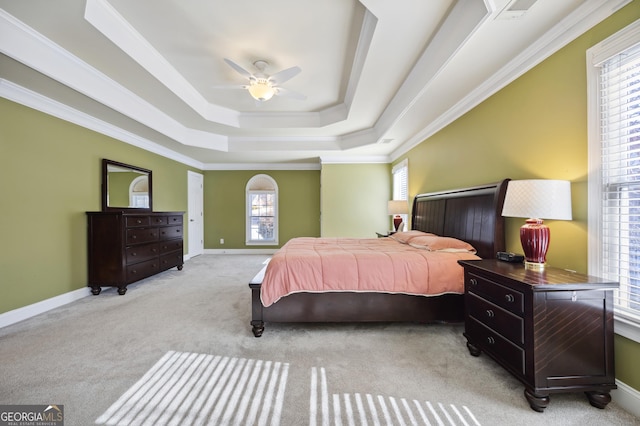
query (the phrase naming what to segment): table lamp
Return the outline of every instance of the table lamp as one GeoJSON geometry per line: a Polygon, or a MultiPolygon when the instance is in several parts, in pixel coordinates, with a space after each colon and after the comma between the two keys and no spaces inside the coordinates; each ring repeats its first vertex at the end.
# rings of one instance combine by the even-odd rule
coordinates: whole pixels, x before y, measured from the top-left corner
{"type": "Polygon", "coordinates": [[[543,223],[543,219],[562,220],[572,220],[570,181],[560,180],[535,180],[509,180],[502,212],[502,216],[527,218],[526,222],[520,229],[520,237],[525,259],[525,268],[533,270],[543,270],[546,262],[546,257],[550,240],[550,229],[543,223]]]}
{"type": "Polygon", "coordinates": [[[408,204],[407,200],[392,200],[388,202],[388,215],[395,215],[393,221],[394,226],[397,233],[399,228],[403,221],[402,217],[400,215],[408,213],[408,204]]]}

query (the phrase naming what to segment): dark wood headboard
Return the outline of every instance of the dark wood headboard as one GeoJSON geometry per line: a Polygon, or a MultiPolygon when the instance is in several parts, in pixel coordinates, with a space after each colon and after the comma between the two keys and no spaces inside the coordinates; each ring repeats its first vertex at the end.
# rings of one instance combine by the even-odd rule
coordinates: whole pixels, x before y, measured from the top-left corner
{"type": "Polygon", "coordinates": [[[497,183],[445,191],[420,194],[415,197],[413,202],[411,228],[417,230],[455,238],[468,242],[476,248],[478,256],[485,258],[496,258],[496,251],[505,251],[505,232],[504,219],[501,214],[509,178],[497,183]]]}

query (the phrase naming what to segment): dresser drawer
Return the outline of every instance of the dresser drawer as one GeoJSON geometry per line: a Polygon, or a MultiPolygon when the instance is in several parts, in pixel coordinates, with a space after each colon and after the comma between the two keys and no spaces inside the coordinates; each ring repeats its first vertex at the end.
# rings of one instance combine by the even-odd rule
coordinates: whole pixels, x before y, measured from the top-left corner
{"type": "Polygon", "coordinates": [[[476,345],[486,352],[499,359],[503,365],[517,374],[525,376],[525,351],[489,328],[488,328],[473,318],[469,318],[465,325],[465,334],[469,342],[476,345]]]}
{"type": "Polygon", "coordinates": [[[179,225],[183,224],[183,216],[181,215],[173,215],[167,217],[167,223],[170,225],[179,225]]]}
{"type": "Polygon", "coordinates": [[[146,215],[137,215],[135,216],[125,216],[125,226],[128,227],[147,227],[151,224],[150,219],[150,217],[146,215]]]}
{"type": "Polygon", "coordinates": [[[155,216],[155,215],[151,217],[150,220],[151,225],[158,226],[163,226],[168,224],[167,217],[165,216],[155,216]]]}
{"type": "Polygon", "coordinates": [[[126,270],[127,282],[134,282],[141,279],[155,274],[160,271],[158,259],[154,259],[132,265],[127,266],[126,270]]]}
{"type": "Polygon", "coordinates": [[[170,226],[159,228],[160,238],[162,240],[174,239],[178,238],[182,238],[183,234],[181,225],[176,226],[170,226]]]}
{"type": "Polygon", "coordinates": [[[501,285],[492,281],[469,272],[467,285],[468,290],[478,294],[496,304],[516,314],[521,315],[524,313],[524,295],[520,292],[501,285]]]}
{"type": "Polygon", "coordinates": [[[509,340],[520,345],[524,345],[524,319],[478,296],[472,292],[468,292],[465,301],[468,315],[492,329],[509,340]]]}
{"type": "Polygon", "coordinates": [[[160,243],[159,248],[160,254],[163,254],[175,251],[179,251],[182,256],[183,246],[183,241],[181,238],[180,240],[176,239],[177,240],[171,240],[164,242],[160,243]]]}
{"type": "Polygon", "coordinates": [[[183,259],[182,252],[176,252],[167,254],[160,257],[160,269],[165,270],[175,266],[182,265],[183,263],[183,259]]]}
{"type": "Polygon", "coordinates": [[[157,228],[131,228],[126,231],[126,245],[140,244],[150,242],[158,241],[159,232],[157,228]]]}
{"type": "Polygon", "coordinates": [[[152,244],[138,245],[134,245],[126,248],[126,262],[128,265],[144,261],[155,258],[159,255],[160,247],[158,243],[150,243],[152,244]]]}

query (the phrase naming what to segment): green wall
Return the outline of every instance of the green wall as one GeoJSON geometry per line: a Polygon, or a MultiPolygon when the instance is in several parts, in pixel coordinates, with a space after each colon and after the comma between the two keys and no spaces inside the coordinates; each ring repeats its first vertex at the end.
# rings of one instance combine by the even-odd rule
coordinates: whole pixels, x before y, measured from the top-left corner
{"type": "Polygon", "coordinates": [[[261,171],[252,170],[248,171],[205,171],[204,176],[204,249],[273,249],[277,246],[245,245],[246,213],[246,205],[245,192],[248,181],[257,174],[267,174],[275,180],[278,186],[279,247],[294,237],[303,236],[316,237],[320,236],[320,170],[273,170],[261,171]],[[220,244],[220,238],[224,238],[224,244],[220,244]]]}
{"type": "Polygon", "coordinates": [[[376,238],[376,232],[385,232],[391,229],[391,218],[387,213],[387,203],[391,195],[391,170],[388,164],[323,164],[322,169],[322,237],[376,238]]]}
{"type": "MultiPolygon", "coordinates": [[[[100,161],[107,158],[153,170],[153,208],[158,211],[185,211],[187,207],[187,170],[198,170],[0,98],[0,193],[3,197],[4,229],[0,254],[0,313],[32,304],[86,286],[86,221],[84,211],[100,210],[100,161]]],[[[640,18],[640,0],[636,0],[443,130],[414,148],[406,156],[409,160],[409,190],[411,194],[491,182],[504,178],[551,178],[572,180],[573,221],[548,221],[553,233],[549,255],[549,264],[583,272],[587,271],[587,186],[586,50],[609,35],[640,18]]],[[[386,213],[386,204],[391,192],[390,166],[383,164],[325,164],[320,171],[205,171],[204,178],[205,248],[244,248],[244,189],[249,178],[258,173],[267,173],[278,182],[280,196],[280,245],[297,236],[322,236],[371,237],[390,228],[390,218],[386,213]]],[[[616,366],[618,379],[640,390],[640,373],[636,360],[640,358],[640,344],[616,335],[616,366]]],[[[509,218],[507,222],[508,250],[521,251],[517,232],[522,220],[509,218]]]]}
{"type": "Polygon", "coordinates": [[[153,170],[154,210],[187,211],[187,166],[7,100],[0,97],[0,168],[2,175],[0,186],[3,201],[3,219],[4,227],[0,249],[0,313],[22,307],[87,286],[86,211],[99,211],[101,207],[101,159],[107,158],[153,170]]]}
{"type": "MultiPolygon", "coordinates": [[[[409,191],[411,196],[424,192],[494,182],[504,178],[521,179],[563,179],[572,181],[573,221],[546,221],[552,234],[548,256],[548,264],[587,273],[587,103],[586,50],[631,23],[640,18],[640,0],[636,0],[556,53],[444,129],[409,151],[406,156],[409,162],[409,191]]],[[[617,378],[636,389],[640,389],[640,369],[634,360],[640,359],[640,344],[617,335],[615,340],[617,378]]],[[[522,252],[518,230],[524,219],[507,218],[507,251],[522,252]]]]}

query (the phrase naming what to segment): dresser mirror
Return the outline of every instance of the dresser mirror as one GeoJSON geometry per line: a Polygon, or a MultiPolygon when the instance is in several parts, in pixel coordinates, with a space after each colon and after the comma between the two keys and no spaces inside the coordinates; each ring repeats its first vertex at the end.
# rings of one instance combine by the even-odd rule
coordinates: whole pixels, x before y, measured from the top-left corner
{"type": "Polygon", "coordinates": [[[146,169],[107,159],[103,159],[102,164],[102,211],[125,210],[123,209],[131,210],[152,211],[152,174],[151,170],[146,169]]]}

